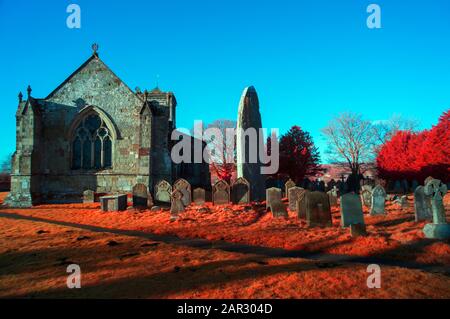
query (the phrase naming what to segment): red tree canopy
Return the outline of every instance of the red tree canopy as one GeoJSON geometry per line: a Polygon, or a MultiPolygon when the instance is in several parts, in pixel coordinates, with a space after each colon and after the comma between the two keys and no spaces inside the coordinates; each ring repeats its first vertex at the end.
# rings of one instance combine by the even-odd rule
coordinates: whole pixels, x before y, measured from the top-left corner
{"type": "Polygon", "coordinates": [[[380,177],[389,180],[399,180],[403,179],[423,181],[428,176],[432,176],[446,182],[450,181],[450,109],[441,116],[437,125],[433,126],[431,130],[418,133],[414,133],[407,131],[399,131],[381,148],[377,158],[377,164],[380,177]]]}

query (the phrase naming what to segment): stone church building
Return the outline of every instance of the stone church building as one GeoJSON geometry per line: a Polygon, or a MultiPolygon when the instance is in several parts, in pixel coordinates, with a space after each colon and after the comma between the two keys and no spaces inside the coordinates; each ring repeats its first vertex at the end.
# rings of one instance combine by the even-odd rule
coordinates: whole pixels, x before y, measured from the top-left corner
{"type": "Polygon", "coordinates": [[[172,145],[171,134],[176,128],[176,112],[177,102],[173,93],[163,92],[157,88],[149,92],[133,91],[122,80],[116,76],[100,58],[95,47],[92,56],[45,98],[34,98],[30,86],[26,100],[19,93],[19,104],[16,116],[16,150],[12,160],[11,191],[6,201],[10,206],[27,207],[40,202],[62,201],[79,199],[84,191],[89,189],[101,193],[130,192],[136,183],[145,183],[151,192],[155,184],[162,180],[172,183],[179,178],[184,178],[190,182],[192,186],[210,188],[210,176],[208,164],[175,164],[171,161],[170,154],[172,145]]]}

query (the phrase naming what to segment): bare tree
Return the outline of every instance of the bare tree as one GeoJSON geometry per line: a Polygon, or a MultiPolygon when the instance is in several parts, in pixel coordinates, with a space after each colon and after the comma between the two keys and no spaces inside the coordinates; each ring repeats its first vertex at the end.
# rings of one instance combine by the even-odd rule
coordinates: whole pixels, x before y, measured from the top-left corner
{"type": "Polygon", "coordinates": [[[378,121],[373,123],[373,132],[375,140],[376,146],[376,151],[383,145],[392,138],[392,136],[399,131],[416,131],[420,123],[415,119],[406,118],[400,115],[393,115],[389,120],[383,121],[378,121]]]}
{"type": "Polygon", "coordinates": [[[332,162],[343,165],[349,169],[353,175],[357,175],[361,173],[361,169],[365,164],[373,161],[374,157],[373,148],[374,150],[375,139],[373,133],[373,128],[371,122],[363,119],[361,115],[349,112],[340,114],[331,120],[326,127],[321,130],[327,139],[328,147],[327,154],[332,162]]]}

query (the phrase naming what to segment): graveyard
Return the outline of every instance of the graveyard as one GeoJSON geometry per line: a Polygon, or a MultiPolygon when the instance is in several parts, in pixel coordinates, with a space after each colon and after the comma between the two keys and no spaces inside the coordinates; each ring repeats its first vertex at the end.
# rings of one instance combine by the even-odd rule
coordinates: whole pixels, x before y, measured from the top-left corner
{"type": "MultiPolygon", "coordinates": [[[[309,227],[306,219],[299,218],[297,209],[290,210],[288,198],[280,198],[287,214],[282,216],[274,216],[264,202],[244,204],[220,203],[189,203],[177,218],[173,218],[170,207],[134,208],[130,197],[125,211],[102,211],[100,203],[44,204],[27,209],[0,208],[2,223],[0,227],[2,265],[14,274],[2,278],[0,297],[138,298],[450,298],[449,266],[450,262],[450,244],[448,240],[434,240],[425,238],[423,228],[428,221],[416,221],[413,194],[409,194],[403,207],[396,201],[386,201],[385,215],[370,215],[370,207],[362,206],[366,232],[365,236],[352,235],[348,227],[343,229],[339,203],[330,206],[331,224],[324,227],[309,227]],[[65,287],[65,268],[71,263],[82,263],[88,272],[83,278],[84,289],[70,290],[65,287]],[[366,289],[367,266],[374,263],[380,264],[382,271],[382,289],[366,289]],[[28,280],[33,280],[32,286],[23,284],[28,280]]],[[[450,195],[444,196],[445,214],[450,215],[450,195]]],[[[0,193],[2,201],[7,193],[0,193]]]]}

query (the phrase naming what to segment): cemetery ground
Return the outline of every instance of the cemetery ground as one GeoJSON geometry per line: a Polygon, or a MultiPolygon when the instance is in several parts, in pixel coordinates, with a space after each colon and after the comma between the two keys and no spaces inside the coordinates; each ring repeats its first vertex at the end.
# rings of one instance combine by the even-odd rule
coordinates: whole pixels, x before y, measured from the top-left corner
{"type": "MultiPolygon", "coordinates": [[[[273,218],[271,213],[265,211],[265,206],[243,206],[235,205],[213,206],[208,203],[201,207],[192,205],[175,221],[170,221],[170,213],[168,209],[154,211],[129,209],[123,212],[101,212],[99,203],[41,205],[28,209],[0,208],[0,298],[450,298],[450,241],[425,240],[422,231],[425,222],[415,223],[412,197],[410,193],[409,208],[403,210],[395,204],[386,202],[387,216],[370,216],[364,207],[368,236],[352,238],[348,230],[340,227],[339,206],[332,207],[333,228],[307,228],[305,221],[298,219],[295,212],[289,211],[289,218],[273,218]],[[377,262],[381,268],[381,289],[368,289],[367,284],[367,265],[377,262]],[[81,289],[68,289],[66,266],[77,263],[81,268],[81,289]]],[[[448,193],[444,200],[448,218],[450,214],[450,197],[448,193]]],[[[0,193],[1,202],[7,193],[0,193]]]]}

